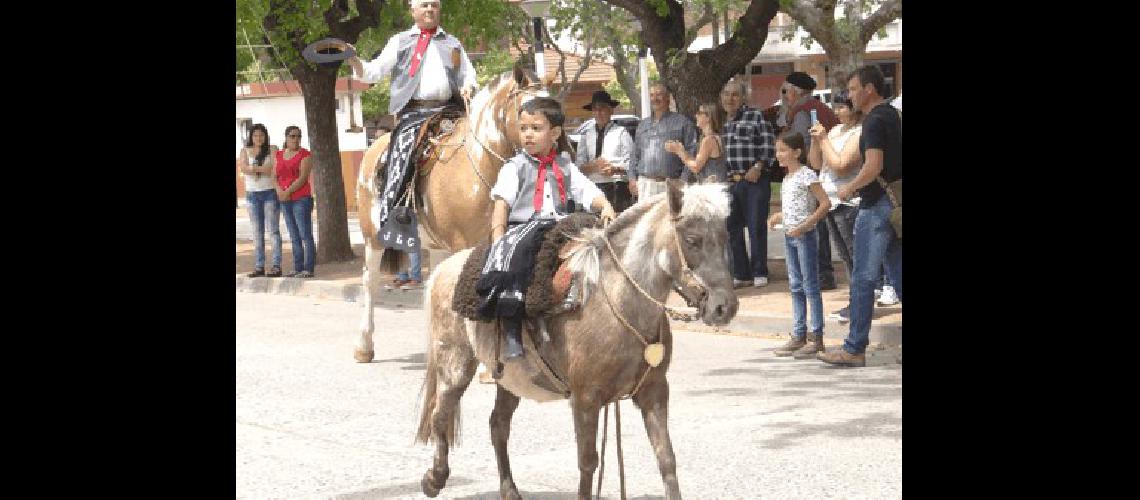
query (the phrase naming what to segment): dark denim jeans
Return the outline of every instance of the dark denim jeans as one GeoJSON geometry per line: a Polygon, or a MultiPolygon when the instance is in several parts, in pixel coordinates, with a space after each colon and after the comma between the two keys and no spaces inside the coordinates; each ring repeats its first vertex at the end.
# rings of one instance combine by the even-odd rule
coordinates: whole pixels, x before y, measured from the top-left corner
{"type": "Polygon", "coordinates": [[[837,283],[835,276],[832,260],[832,251],[826,219],[820,220],[817,224],[815,230],[818,236],[818,259],[817,257],[819,276],[819,280],[822,288],[823,284],[828,284],[835,287],[837,283]]]}
{"type": "Polygon", "coordinates": [[[903,296],[901,259],[902,255],[901,241],[896,237],[889,223],[889,215],[892,207],[887,196],[882,196],[871,208],[858,210],[854,230],[854,269],[850,291],[850,330],[843,347],[849,354],[863,353],[867,346],[875,300],[873,292],[881,274],[883,264],[900,300],[903,296]]]}
{"type": "Polygon", "coordinates": [[[818,231],[814,229],[798,237],[785,237],[786,262],[793,305],[793,336],[798,339],[803,339],[808,329],[805,324],[808,304],[810,301],[811,313],[810,332],[820,335],[823,331],[823,308],[818,276],[818,265],[816,261],[818,254],[818,231]]]}
{"type": "Polygon", "coordinates": [[[294,272],[307,271],[311,273],[315,273],[315,256],[316,250],[312,227],[313,200],[311,196],[307,196],[295,201],[281,202],[281,207],[292,244],[294,272]]]}
{"type": "Polygon", "coordinates": [[[279,230],[279,203],[274,189],[261,191],[247,192],[247,206],[254,236],[255,263],[254,269],[265,270],[265,234],[268,230],[272,246],[272,258],[271,262],[273,267],[280,267],[282,258],[282,239],[279,230]]]}
{"type": "Polygon", "coordinates": [[[749,281],[756,277],[768,277],[767,256],[767,222],[771,192],[771,186],[767,176],[763,176],[756,184],[743,180],[731,184],[730,191],[732,196],[730,216],[727,221],[730,243],[733,275],[735,279],[749,281]],[[751,255],[747,251],[744,238],[744,229],[747,229],[751,255]]]}

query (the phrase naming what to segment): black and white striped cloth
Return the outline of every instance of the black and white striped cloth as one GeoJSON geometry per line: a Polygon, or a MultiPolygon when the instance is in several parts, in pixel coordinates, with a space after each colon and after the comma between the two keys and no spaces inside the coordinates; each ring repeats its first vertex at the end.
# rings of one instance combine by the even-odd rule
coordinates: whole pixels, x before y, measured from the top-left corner
{"type": "Polygon", "coordinates": [[[443,107],[412,110],[402,115],[399,123],[393,132],[394,142],[390,142],[387,152],[387,162],[386,177],[384,188],[380,193],[379,206],[379,222],[376,227],[382,227],[387,220],[389,214],[403,195],[415,169],[410,168],[415,145],[415,137],[424,122],[441,111],[443,107]]]}
{"type": "Polygon", "coordinates": [[[535,219],[512,227],[491,246],[480,276],[476,284],[476,292],[480,298],[478,309],[480,315],[485,318],[503,317],[507,318],[522,317],[525,312],[525,292],[530,284],[535,266],[535,260],[544,235],[558,222],[553,219],[535,219]]]}

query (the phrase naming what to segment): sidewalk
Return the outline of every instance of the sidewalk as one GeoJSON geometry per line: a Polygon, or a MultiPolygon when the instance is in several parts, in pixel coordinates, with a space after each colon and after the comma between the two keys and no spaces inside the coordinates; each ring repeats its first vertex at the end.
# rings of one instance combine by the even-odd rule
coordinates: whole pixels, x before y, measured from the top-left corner
{"type": "MultiPolygon", "coordinates": [[[[236,251],[236,287],[238,291],[298,295],[358,302],[363,296],[361,277],[364,251],[363,242],[354,213],[349,214],[352,245],[355,257],[352,261],[317,265],[315,279],[271,278],[248,278],[244,275],[253,269],[253,247],[250,237],[248,216],[242,208],[238,213],[236,251]]],[[[770,285],[762,288],[749,287],[737,289],[739,308],[736,318],[725,327],[711,327],[698,321],[690,323],[674,322],[675,329],[733,335],[772,337],[786,337],[792,326],[792,308],[783,254],[782,232],[769,232],[769,257],[770,285]],[[772,240],[773,233],[780,243],[776,246],[772,240]]],[[[901,345],[902,305],[886,307],[876,306],[870,336],[872,344],[901,345]]],[[[376,305],[384,307],[422,308],[422,290],[382,290],[372,296],[376,305]]],[[[825,316],[847,305],[848,285],[842,261],[835,264],[839,289],[823,292],[825,316]]],[[[825,319],[825,338],[828,344],[841,343],[848,331],[848,325],[825,319]]],[[[287,233],[282,223],[283,251],[282,268],[285,273],[292,270],[292,252],[287,233]]],[[[674,292],[667,301],[670,306],[683,311],[691,311],[674,292]]],[[[424,278],[428,275],[429,259],[424,255],[424,278]]],[[[395,276],[388,274],[381,276],[381,282],[390,282],[395,276]]]]}

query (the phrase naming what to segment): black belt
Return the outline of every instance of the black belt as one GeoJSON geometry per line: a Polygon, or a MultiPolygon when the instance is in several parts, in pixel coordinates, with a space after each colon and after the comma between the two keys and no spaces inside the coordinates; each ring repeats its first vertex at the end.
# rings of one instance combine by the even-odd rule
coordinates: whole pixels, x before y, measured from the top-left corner
{"type": "Polygon", "coordinates": [[[450,100],[423,100],[411,99],[405,106],[404,110],[413,109],[421,109],[442,107],[450,103],[450,100]]]}
{"type": "Polygon", "coordinates": [[[738,173],[730,173],[727,178],[733,182],[738,182],[742,180],[746,177],[742,174],[738,173]]]}

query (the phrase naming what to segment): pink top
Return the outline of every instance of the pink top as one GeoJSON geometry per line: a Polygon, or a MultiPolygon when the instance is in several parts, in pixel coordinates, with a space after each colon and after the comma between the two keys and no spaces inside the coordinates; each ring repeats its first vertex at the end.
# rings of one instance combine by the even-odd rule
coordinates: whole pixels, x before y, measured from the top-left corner
{"type": "MultiPolygon", "coordinates": [[[[278,150],[275,157],[276,171],[279,186],[284,190],[288,188],[300,175],[300,166],[303,159],[312,155],[307,149],[301,147],[288,161],[284,157],[284,149],[278,150]]],[[[290,201],[295,201],[307,196],[311,196],[311,186],[308,178],[306,178],[304,184],[290,196],[290,201]]]]}

